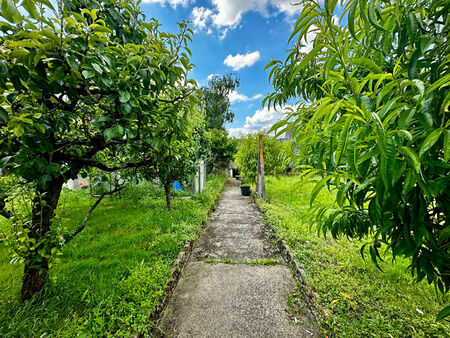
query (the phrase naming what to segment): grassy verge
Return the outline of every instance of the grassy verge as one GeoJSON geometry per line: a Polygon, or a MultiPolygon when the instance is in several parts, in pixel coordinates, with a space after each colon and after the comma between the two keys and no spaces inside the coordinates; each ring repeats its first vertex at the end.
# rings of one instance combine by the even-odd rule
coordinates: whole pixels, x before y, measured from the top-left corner
{"type": "MultiPolygon", "coordinates": [[[[194,199],[174,198],[172,212],[166,211],[165,202],[161,191],[150,185],[134,187],[125,191],[122,198],[111,197],[104,200],[91,216],[85,229],[63,250],[63,254],[54,264],[45,290],[36,304],[21,306],[18,302],[23,266],[9,263],[8,254],[0,242],[0,337],[105,336],[129,336],[132,331],[144,332],[146,328],[146,319],[150,311],[155,308],[162,294],[164,285],[169,276],[173,262],[186,241],[198,238],[201,223],[207,220],[207,214],[220,194],[225,177],[212,177],[207,184],[207,188],[194,199]]],[[[85,191],[63,191],[56,220],[70,229],[79,225],[94,199],[85,191]]],[[[1,219],[0,228],[5,229],[9,225],[1,219]]]]}
{"type": "MultiPolygon", "coordinates": [[[[436,315],[450,300],[449,296],[437,296],[433,287],[423,281],[416,285],[408,269],[409,260],[398,258],[393,262],[389,252],[385,252],[381,266],[384,272],[378,271],[369,258],[363,261],[359,250],[364,241],[342,239],[337,241],[318,235],[316,229],[310,226],[309,200],[314,184],[308,182],[299,188],[297,177],[271,177],[266,180],[267,202],[257,201],[265,214],[266,222],[275,229],[278,236],[286,241],[305,270],[307,283],[315,296],[315,304],[321,314],[319,319],[323,334],[335,337],[358,337],[362,336],[387,337],[413,336],[422,337],[448,337],[450,330],[450,322],[435,322],[436,315]]],[[[323,188],[316,201],[324,205],[332,205],[334,196],[323,188]]]]}

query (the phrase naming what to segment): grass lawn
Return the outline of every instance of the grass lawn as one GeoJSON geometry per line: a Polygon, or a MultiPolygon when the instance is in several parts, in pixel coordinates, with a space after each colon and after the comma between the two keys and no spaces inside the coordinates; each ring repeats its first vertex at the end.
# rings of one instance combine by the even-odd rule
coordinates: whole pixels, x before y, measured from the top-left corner
{"type": "MultiPolygon", "coordinates": [[[[424,281],[418,284],[415,283],[408,268],[409,260],[398,258],[393,262],[389,252],[384,254],[381,266],[384,272],[378,271],[369,258],[363,259],[360,254],[360,247],[368,241],[351,240],[343,239],[335,241],[328,236],[318,235],[316,228],[310,226],[312,217],[309,211],[309,198],[315,183],[309,182],[302,186],[296,185],[300,178],[293,176],[266,178],[267,202],[257,201],[265,214],[266,222],[275,229],[279,237],[285,239],[306,273],[306,280],[315,297],[314,303],[321,315],[319,319],[323,334],[333,337],[398,337],[402,336],[425,337],[450,337],[450,322],[435,322],[437,312],[450,302],[450,296],[438,296],[433,288],[424,281]]],[[[315,202],[325,205],[333,205],[334,195],[323,188],[315,202]]]]}
{"type": "MultiPolygon", "coordinates": [[[[172,212],[167,212],[162,190],[157,190],[151,185],[133,187],[124,191],[121,199],[114,197],[105,198],[93,213],[84,231],[63,249],[63,253],[50,270],[50,276],[45,290],[35,305],[29,303],[22,307],[18,301],[23,271],[22,264],[10,264],[7,250],[0,241],[0,337],[18,337],[129,336],[132,331],[144,332],[149,311],[155,308],[162,293],[164,284],[170,275],[172,264],[186,241],[197,238],[200,232],[201,223],[207,221],[207,214],[220,194],[225,177],[211,177],[207,183],[207,188],[194,199],[174,198],[172,212]]],[[[72,229],[81,223],[87,211],[95,200],[87,191],[71,191],[65,190],[62,195],[54,223],[72,229]]],[[[0,222],[0,230],[7,231],[9,224],[2,218],[0,222]]]]}

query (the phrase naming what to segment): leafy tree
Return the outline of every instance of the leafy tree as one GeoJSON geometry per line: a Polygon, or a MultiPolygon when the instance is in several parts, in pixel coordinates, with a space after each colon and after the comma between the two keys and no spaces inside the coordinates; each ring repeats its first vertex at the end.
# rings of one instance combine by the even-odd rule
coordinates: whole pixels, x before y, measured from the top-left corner
{"type": "MultiPolygon", "coordinates": [[[[290,158],[289,154],[291,146],[290,142],[281,142],[274,137],[263,135],[263,149],[264,171],[266,175],[275,175],[284,171],[287,167],[290,158]]],[[[238,151],[235,157],[236,165],[242,175],[244,175],[245,179],[251,182],[256,182],[257,172],[258,145],[259,139],[258,133],[251,133],[244,137],[241,138],[238,151]]]]}
{"type": "MultiPolygon", "coordinates": [[[[186,121],[182,124],[176,122],[171,125],[167,123],[162,123],[160,133],[161,141],[158,147],[153,148],[154,163],[150,168],[150,175],[158,176],[164,188],[166,200],[167,209],[171,211],[171,189],[174,182],[188,179],[195,171],[198,167],[199,161],[204,156],[203,151],[203,144],[205,128],[204,113],[202,110],[194,109],[189,104],[184,107],[176,107],[177,114],[181,116],[185,114],[189,118],[179,119],[186,121]]],[[[196,98],[193,94],[190,98],[196,98]]],[[[152,177],[147,175],[147,178],[152,177]]]]}
{"type": "Polygon", "coordinates": [[[207,136],[210,149],[206,164],[207,164],[207,172],[213,172],[216,170],[222,170],[228,168],[229,164],[232,162],[237,151],[239,141],[235,138],[229,136],[226,130],[212,129],[207,132],[207,136]]]}
{"type": "Polygon", "coordinates": [[[208,87],[203,87],[201,90],[203,95],[204,107],[206,112],[207,128],[210,129],[224,129],[224,125],[229,122],[232,122],[234,118],[234,114],[230,109],[231,104],[228,95],[240,85],[239,79],[232,74],[229,73],[221,77],[215,75],[209,80],[208,87]]]}
{"type": "MultiPolygon", "coordinates": [[[[70,178],[75,178],[86,168],[93,167],[108,172],[154,164],[151,149],[162,140],[153,127],[161,121],[183,124],[185,116],[178,116],[172,106],[188,99],[195,82],[187,79],[187,73],[192,67],[188,58],[187,42],[192,32],[184,23],[180,24],[180,33],[176,35],[159,32],[159,23],[155,19],[147,23],[136,2],[112,0],[99,2],[91,0],[60,1],[55,9],[49,0],[27,0],[22,3],[23,8],[19,11],[14,1],[3,1],[2,8],[0,63],[0,168],[33,187],[30,198],[31,214],[29,220],[22,219],[17,226],[21,231],[15,233],[15,253],[24,263],[22,300],[29,299],[43,287],[52,257],[85,227],[87,218],[104,196],[100,197],[79,227],[62,235],[52,221],[63,183],[70,178]]],[[[1,215],[6,216],[9,201],[13,202],[12,197],[3,199],[1,215]]]]}
{"type": "MultiPolygon", "coordinates": [[[[448,219],[450,203],[449,171],[450,145],[449,113],[450,95],[449,39],[450,18],[448,14],[450,3],[444,0],[348,1],[341,18],[346,17],[349,23],[344,27],[339,25],[333,16],[337,2],[328,0],[322,2],[310,0],[306,1],[290,39],[295,42],[284,63],[274,60],[268,64],[275,92],[264,99],[267,105],[280,105],[292,98],[299,98],[299,108],[273,127],[280,132],[294,127],[294,139],[299,147],[305,176],[319,175],[323,177],[312,192],[311,204],[324,185],[337,190],[336,208],[330,212],[319,210],[319,226],[325,232],[330,231],[334,237],[373,237],[368,251],[376,265],[380,258],[378,251],[383,242],[395,256],[411,257],[411,272],[420,280],[425,278],[444,294],[450,287],[450,227],[448,219]],[[310,31],[315,33],[312,50],[306,54],[299,51],[310,31]]],[[[449,306],[439,316],[450,313],[449,306]]]]}

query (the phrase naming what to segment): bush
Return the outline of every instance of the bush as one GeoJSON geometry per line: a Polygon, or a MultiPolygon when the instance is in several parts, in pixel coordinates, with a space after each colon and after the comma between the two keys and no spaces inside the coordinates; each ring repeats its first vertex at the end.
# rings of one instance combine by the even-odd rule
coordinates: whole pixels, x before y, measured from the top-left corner
{"type": "MultiPolygon", "coordinates": [[[[264,170],[266,175],[275,175],[287,170],[289,168],[292,158],[288,155],[291,145],[289,142],[281,142],[275,138],[264,135],[263,138],[263,148],[264,170]]],[[[258,133],[252,133],[242,138],[240,146],[235,158],[236,166],[242,174],[251,182],[255,182],[257,174],[258,144],[258,133]]]]}
{"type": "Polygon", "coordinates": [[[235,138],[229,136],[227,131],[217,129],[213,129],[207,132],[207,136],[209,143],[210,149],[210,153],[206,162],[207,166],[207,172],[211,173],[215,171],[220,170],[227,169],[229,165],[232,161],[237,151],[238,145],[238,140],[235,138]]]}

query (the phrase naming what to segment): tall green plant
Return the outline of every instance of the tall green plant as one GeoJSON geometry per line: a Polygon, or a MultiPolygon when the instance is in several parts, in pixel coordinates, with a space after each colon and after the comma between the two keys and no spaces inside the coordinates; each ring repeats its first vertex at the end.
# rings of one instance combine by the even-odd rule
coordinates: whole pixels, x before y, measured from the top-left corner
{"type": "MultiPolygon", "coordinates": [[[[450,203],[449,171],[450,147],[449,111],[450,97],[449,37],[450,29],[449,2],[444,0],[416,0],[378,1],[348,0],[341,16],[340,22],[348,22],[347,26],[339,26],[335,15],[337,1],[327,0],[323,2],[307,0],[290,38],[293,46],[284,62],[273,60],[267,66],[275,92],[264,99],[268,106],[285,104],[290,98],[299,98],[299,108],[273,127],[279,132],[292,128],[304,167],[303,176],[322,175],[312,194],[311,203],[324,186],[337,190],[336,208],[330,212],[318,210],[319,227],[325,232],[330,231],[333,236],[359,237],[371,236],[373,240],[368,246],[371,258],[377,264],[381,242],[396,256],[411,257],[411,272],[420,280],[425,278],[443,293],[448,292],[450,285],[450,228],[448,219],[450,203]],[[310,53],[300,52],[309,32],[315,35],[310,53]]],[[[440,319],[450,312],[448,307],[441,312],[440,319]]]]}
{"type": "MultiPolygon", "coordinates": [[[[246,183],[256,183],[258,160],[258,147],[259,137],[257,133],[251,133],[246,136],[241,138],[239,147],[235,158],[236,166],[248,182],[246,183]]],[[[288,167],[290,157],[288,153],[291,147],[290,141],[282,143],[274,137],[263,135],[263,150],[264,170],[266,175],[277,175],[288,167]]]]}

